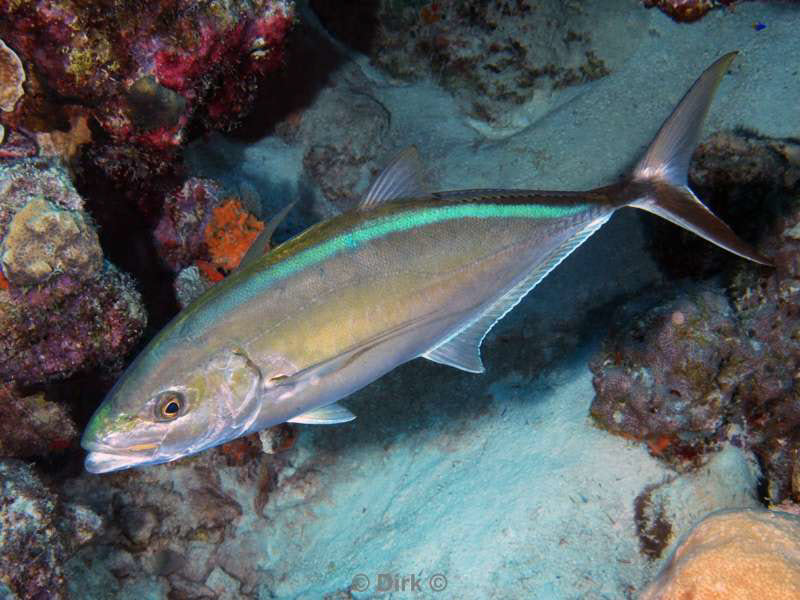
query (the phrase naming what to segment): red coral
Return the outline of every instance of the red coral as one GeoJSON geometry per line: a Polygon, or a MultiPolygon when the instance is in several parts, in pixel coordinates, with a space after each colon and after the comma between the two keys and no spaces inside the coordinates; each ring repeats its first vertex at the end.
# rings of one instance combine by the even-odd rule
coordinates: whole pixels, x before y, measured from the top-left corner
{"type": "Polygon", "coordinates": [[[213,209],[213,216],[205,230],[205,239],[211,258],[211,262],[221,269],[229,271],[235,268],[263,229],[265,225],[245,210],[240,201],[234,198],[229,198],[221,205],[213,209]]]}
{"type": "Polygon", "coordinates": [[[178,157],[172,150],[183,145],[187,124],[199,120],[209,127],[228,127],[249,110],[262,77],[281,66],[284,41],[294,19],[292,3],[281,0],[255,0],[245,3],[197,3],[192,0],[164,0],[144,4],[112,1],[80,2],[72,0],[0,0],[0,37],[19,54],[33,82],[41,79],[42,92],[22,101],[15,114],[5,115],[4,120],[22,130],[49,131],[59,111],[48,111],[46,106],[63,104],[65,98],[73,99],[105,130],[113,144],[141,147],[163,154],[166,162],[173,163],[178,157]]]}
{"type": "Polygon", "coordinates": [[[223,196],[222,189],[210,179],[190,178],[180,189],[169,194],[165,202],[164,212],[154,233],[159,253],[170,268],[177,271],[194,263],[210,281],[217,282],[238,265],[245,253],[265,226],[247,211],[237,198],[223,196]]]}

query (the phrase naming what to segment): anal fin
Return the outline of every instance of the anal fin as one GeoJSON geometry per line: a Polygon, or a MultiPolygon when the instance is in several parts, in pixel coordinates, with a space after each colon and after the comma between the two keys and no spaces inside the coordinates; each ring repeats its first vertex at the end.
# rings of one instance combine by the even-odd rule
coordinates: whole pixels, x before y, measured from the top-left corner
{"type": "Polygon", "coordinates": [[[611,212],[600,215],[588,223],[578,232],[566,240],[521,280],[496,300],[476,319],[435,347],[421,355],[426,359],[473,373],[481,373],[485,371],[480,354],[480,345],[492,327],[520,302],[538,283],[610,218],[611,212]]]}

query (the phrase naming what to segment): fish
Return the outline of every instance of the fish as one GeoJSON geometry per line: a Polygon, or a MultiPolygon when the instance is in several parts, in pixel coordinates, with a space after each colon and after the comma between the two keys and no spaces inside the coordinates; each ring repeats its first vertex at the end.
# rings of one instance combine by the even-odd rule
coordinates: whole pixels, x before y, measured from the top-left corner
{"type": "Polygon", "coordinates": [[[654,213],[743,258],[766,266],[771,263],[707,208],[688,187],[688,165],[715,92],[736,53],[732,52],[715,61],[695,82],[663,124],[643,156],[627,178],[589,191],[554,191],[486,189],[430,192],[418,151],[412,147],[398,154],[372,183],[356,208],[318,223],[265,253],[260,238],[242,265],[181,312],[155,336],[124,372],[93,415],[82,437],[87,472],[100,473],[173,461],[280,423],[331,424],[348,422],[356,417],[338,402],[400,365],[419,357],[471,373],[484,372],[480,349],[486,334],[557,266],[621,208],[632,207],[654,213]]]}

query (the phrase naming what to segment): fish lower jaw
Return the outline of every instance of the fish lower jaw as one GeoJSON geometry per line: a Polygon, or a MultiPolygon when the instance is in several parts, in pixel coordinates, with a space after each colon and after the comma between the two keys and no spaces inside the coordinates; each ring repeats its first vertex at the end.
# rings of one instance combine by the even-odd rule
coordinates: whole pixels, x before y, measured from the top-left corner
{"type": "Polygon", "coordinates": [[[85,468],[88,472],[98,474],[111,472],[142,465],[150,464],[149,457],[138,456],[129,454],[110,453],[99,451],[90,451],[86,457],[85,462],[85,468]]]}
{"type": "Polygon", "coordinates": [[[84,448],[89,451],[85,461],[85,469],[91,473],[105,473],[133,467],[159,463],[166,461],[155,456],[157,448],[156,444],[151,444],[121,448],[115,448],[96,443],[84,443],[84,448]]]}

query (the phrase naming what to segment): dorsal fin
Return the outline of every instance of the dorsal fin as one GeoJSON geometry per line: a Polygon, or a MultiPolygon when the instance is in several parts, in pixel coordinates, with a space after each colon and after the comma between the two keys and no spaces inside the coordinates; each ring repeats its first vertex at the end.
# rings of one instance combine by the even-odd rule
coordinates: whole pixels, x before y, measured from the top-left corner
{"type": "Polygon", "coordinates": [[[264,229],[253,242],[234,271],[242,269],[265,253],[268,245],[273,235],[279,226],[285,219],[296,204],[298,200],[294,200],[288,204],[268,222],[264,229]]]}
{"type": "Polygon", "coordinates": [[[426,196],[429,192],[425,183],[424,170],[416,147],[410,146],[394,157],[375,180],[364,195],[358,206],[358,210],[365,210],[396,199],[421,197],[426,196]]]}

